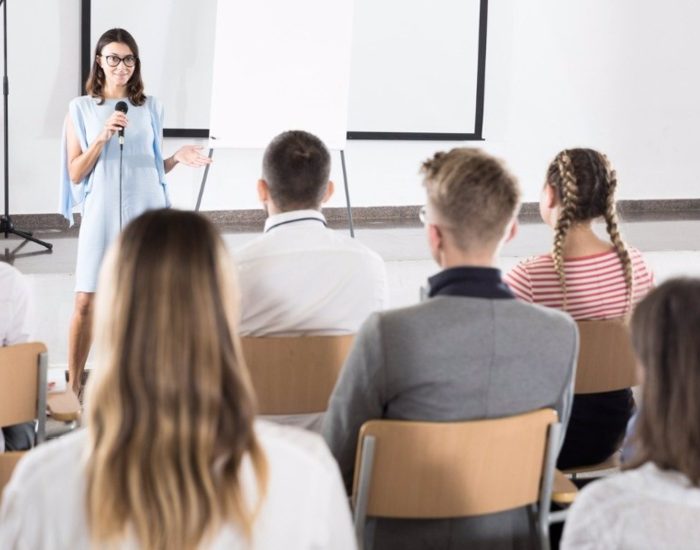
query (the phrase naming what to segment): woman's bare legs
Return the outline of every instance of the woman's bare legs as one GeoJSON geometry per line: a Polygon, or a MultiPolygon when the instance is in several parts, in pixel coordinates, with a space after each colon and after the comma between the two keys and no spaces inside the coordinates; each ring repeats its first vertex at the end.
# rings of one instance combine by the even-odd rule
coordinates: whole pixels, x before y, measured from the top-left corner
{"type": "Polygon", "coordinates": [[[94,297],[95,293],[76,292],[74,310],[73,315],[70,322],[68,354],[69,383],[76,395],[80,395],[82,389],[81,384],[82,376],[90,349],[92,336],[92,318],[94,297]]]}

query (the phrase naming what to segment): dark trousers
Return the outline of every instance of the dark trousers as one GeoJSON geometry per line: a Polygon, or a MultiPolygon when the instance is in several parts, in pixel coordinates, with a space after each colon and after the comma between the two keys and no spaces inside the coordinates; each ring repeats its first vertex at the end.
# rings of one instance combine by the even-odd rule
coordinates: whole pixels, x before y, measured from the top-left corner
{"type": "Polygon", "coordinates": [[[35,431],[33,422],[19,424],[2,428],[2,432],[5,440],[5,451],[20,451],[27,450],[33,447],[35,439],[35,431]]]}
{"type": "Polygon", "coordinates": [[[562,469],[592,465],[604,461],[620,448],[625,434],[627,424],[634,411],[634,400],[630,388],[617,391],[592,394],[575,395],[564,442],[557,461],[557,468],[562,469]]]}

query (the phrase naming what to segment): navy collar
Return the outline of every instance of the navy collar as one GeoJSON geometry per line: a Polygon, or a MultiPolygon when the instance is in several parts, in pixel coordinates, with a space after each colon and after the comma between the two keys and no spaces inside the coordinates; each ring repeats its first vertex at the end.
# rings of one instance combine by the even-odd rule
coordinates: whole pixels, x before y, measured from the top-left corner
{"type": "Polygon", "coordinates": [[[516,297],[501,278],[501,271],[496,268],[462,266],[446,269],[428,279],[430,289],[428,297],[441,296],[456,296],[491,299],[512,299],[516,297]]]}

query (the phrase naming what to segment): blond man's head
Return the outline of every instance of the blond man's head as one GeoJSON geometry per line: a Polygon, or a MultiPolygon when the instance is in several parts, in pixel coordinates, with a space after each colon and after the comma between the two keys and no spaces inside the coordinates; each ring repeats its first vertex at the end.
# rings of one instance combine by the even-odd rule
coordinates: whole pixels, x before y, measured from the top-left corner
{"type": "Polygon", "coordinates": [[[429,222],[433,223],[449,234],[454,245],[463,252],[497,246],[503,239],[508,228],[517,213],[520,199],[520,191],[517,181],[501,161],[478,149],[468,148],[456,148],[446,152],[439,152],[424,162],[421,168],[428,199],[429,222]]]}

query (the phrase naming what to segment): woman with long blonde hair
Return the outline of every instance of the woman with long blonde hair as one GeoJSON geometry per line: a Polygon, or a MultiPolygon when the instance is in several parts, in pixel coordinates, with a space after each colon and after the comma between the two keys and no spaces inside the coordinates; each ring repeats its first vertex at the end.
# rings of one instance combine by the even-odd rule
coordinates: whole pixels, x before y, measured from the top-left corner
{"type": "Polygon", "coordinates": [[[355,548],[352,526],[338,470],[322,440],[313,434],[254,421],[255,407],[236,332],[238,313],[234,267],[213,225],[197,214],[159,209],[140,216],[127,227],[108,256],[101,274],[95,314],[96,369],[88,386],[87,429],[42,446],[23,460],[5,492],[0,519],[0,548],[141,548],[151,550],[188,550],[202,548],[355,548]]]}

